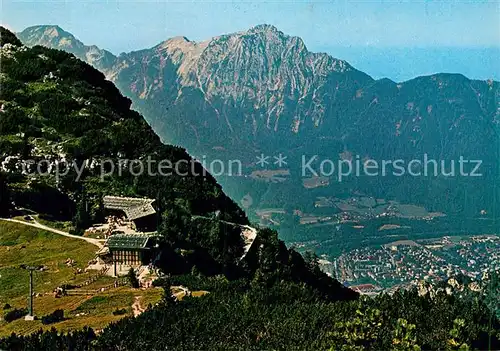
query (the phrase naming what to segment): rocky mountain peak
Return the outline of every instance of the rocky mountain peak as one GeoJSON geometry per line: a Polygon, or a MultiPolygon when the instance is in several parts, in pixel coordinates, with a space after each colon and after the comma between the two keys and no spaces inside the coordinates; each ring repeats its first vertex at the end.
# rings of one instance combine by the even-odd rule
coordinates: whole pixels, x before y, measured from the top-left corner
{"type": "MultiPolygon", "coordinates": [[[[99,69],[122,90],[147,117],[150,124],[165,140],[186,147],[199,155],[222,155],[255,162],[255,151],[276,154],[286,148],[288,160],[299,159],[301,154],[323,154],[344,159],[358,154],[362,159],[393,160],[402,158],[419,160],[426,154],[437,160],[457,160],[462,156],[470,160],[483,160],[484,177],[457,177],[453,179],[414,177],[389,179],[384,185],[376,178],[364,179],[359,183],[356,176],[338,188],[334,176],[324,186],[324,195],[329,196],[341,189],[357,189],[363,193],[378,189],[375,195],[399,200],[403,203],[418,203],[443,212],[476,214],[485,209],[491,214],[499,194],[490,187],[498,182],[499,82],[467,80],[463,75],[437,74],[397,84],[387,79],[375,80],[343,61],[326,54],[310,52],[300,38],[289,36],[270,25],[260,25],[244,31],[222,35],[198,43],[183,37],[174,37],[151,48],[123,54],[117,59],[94,47],[82,46],[80,51],[61,44],[62,31],[58,28],[41,27],[24,31],[19,38],[29,46],[46,42],[48,46],[69,51],[99,69]],[[466,198],[468,210],[462,209],[466,198]]],[[[309,192],[298,193],[309,206],[317,199],[309,192]]],[[[308,188],[298,178],[292,189],[308,188]]],[[[280,190],[270,190],[269,196],[281,196],[280,190]]],[[[235,198],[242,198],[246,194],[234,192],[235,198]]]]}
{"type": "MultiPolygon", "coordinates": [[[[344,61],[336,59],[326,54],[310,52],[301,38],[287,35],[271,25],[261,24],[247,30],[218,36],[198,43],[182,36],[173,37],[152,48],[121,55],[112,67],[97,67],[121,87],[121,80],[128,81],[126,89],[137,95],[141,100],[154,98],[162,95],[164,90],[178,89],[177,96],[182,96],[184,89],[193,89],[201,93],[205,102],[210,106],[218,100],[228,104],[253,106],[256,116],[265,119],[265,127],[270,130],[291,129],[297,132],[306,118],[313,118],[317,125],[322,120],[324,112],[323,101],[329,90],[325,88],[331,76],[357,71],[344,61]],[[279,119],[287,113],[285,109],[295,109],[299,111],[293,120],[279,119]]],[[[89,59],[87,50],[84,60],[95,65],[96,60],[89,59]]],[[[219,115],[219,110],[214,108],[215,114],[219,115]]],[[[364,79],[372,79],[365,75],[364,79]]],[[[253,115],[244,118],[254,118],[253,115]]]]}
{"type": "Polygon", "coordinates": [[[31,26],[26,28],[23,32],[39,32],[37,33],[44,32],[47,36],[47,34],[52,33],[52,35],[69,36],[73,37],[74,36],[70,33],[65,31],[58,25],[34,25],[36,26],[31,26]]]}
{"type": "Polygon", "coordinates": [[[313,118],[316,124],[321,122],[324,112],[323,101],[327,92],[326,85],[332,74],[342,74],[356,70],[345,61],[336,59],[326,54],[310,52],[301,38],[287,35],[271,25],[261,24],[247,30],[218,36],[205,41],[196,42],[182,36],[173,37],[152,48],[120,56],[119,61],[114,55],[96,47],[86,46],[71,35],[65,35],[65,31],[55,26],[45,26],[31,27],[20,33],[21,40],[29,45],[43,45],[67,50],[104,72],[109,80],[118,81],[122,71],[131,81],[128,88],[142,99],[152,98],[176,85],[180,96],[184,88],[194,89],[200,91],[208,105],[217,100],[232,104],[250,104],[259,116],[265,116],[265,125],[269,130],[290,129],[297,131],[306,118],[313,118]],[[292,120],[285,121],[279,118],[286,114],[286,108],[300,110],[292,120]],[[166,75],[174,79],[166,83],[166,75]],[[149,66],[148,70],[143,69],[144,65],[149,66]]]}

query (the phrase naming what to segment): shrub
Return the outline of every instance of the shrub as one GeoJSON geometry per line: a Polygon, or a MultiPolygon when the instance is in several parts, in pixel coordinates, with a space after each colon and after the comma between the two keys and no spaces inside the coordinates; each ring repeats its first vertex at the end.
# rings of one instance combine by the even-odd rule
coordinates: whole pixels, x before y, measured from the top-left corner
{"type": "Polygon", "coordinates": [[[5,314],[4,319],[7,322],[11,322],[13,321],[21,318],[28,314],[28,310],[25,308],[21,309],[15,309],[5,314]]]}

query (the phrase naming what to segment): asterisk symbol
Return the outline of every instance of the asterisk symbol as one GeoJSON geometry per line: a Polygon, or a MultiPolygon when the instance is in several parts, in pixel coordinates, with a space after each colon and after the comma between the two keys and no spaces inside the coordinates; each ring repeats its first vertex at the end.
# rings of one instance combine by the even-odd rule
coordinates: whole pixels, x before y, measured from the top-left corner
{"type": "Polygon", "coordinates": [[[268,162],[269,156],[265,156],[264,154],[259,155],[261,156],[257,156],[258,162],[257,160],[257,165],[259,165],[264,168],[265,166],[265,165],[269,164],[269,160],[268,162]]]}
{"type": "Polygon", "coordinates": [[[284,156],[280,153],[278,157],[277,156],[273,156],[276,161],[273,163],[276,164],[280,167],[281,167],[288,164],[287,163],[285,160],[288,158],[285,156],[284,156]]]}

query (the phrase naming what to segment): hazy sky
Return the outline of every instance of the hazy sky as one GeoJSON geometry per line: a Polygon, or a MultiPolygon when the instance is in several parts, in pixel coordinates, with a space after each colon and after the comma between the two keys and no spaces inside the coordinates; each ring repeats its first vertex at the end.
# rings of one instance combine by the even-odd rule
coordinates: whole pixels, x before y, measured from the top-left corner
{"type": "Polygon", "coordinates": [[[374,76],[387,75],[396,80],[405,79],[416,74],[428,74],[447,67],[452,71],[461,70],[476,78],[499,77],[500,67],[497,61],[500,50],[500,0],[494,1],[348,1],[343,0],[315,1],[296,0],[288,1],[125,1],[46,0],[25,1],[0,0],[2,4],[1,21],[15,31],[20,31],[26,27],[37,24],[58,24],[87,44],[95,44],[116,53],[150,47],[172,36],[183,35],[192,40],[203,40],[215,35],[243,30],[260,23],[273,24],[285,33],[302,37],[310,51],[325,51],[337,57],[346,59],[374,76]],[[440,62],[433,67],[435,60],[440,62]]]}

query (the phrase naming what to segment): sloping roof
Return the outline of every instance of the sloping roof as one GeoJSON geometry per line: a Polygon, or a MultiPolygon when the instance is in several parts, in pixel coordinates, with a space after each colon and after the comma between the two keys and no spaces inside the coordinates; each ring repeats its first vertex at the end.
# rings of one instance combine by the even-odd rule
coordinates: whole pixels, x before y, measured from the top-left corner
{"type": "Polygon", "coordinates": [[[129,220],[134,220],[151,215],[156,213],[156,211],[152,205],[155,201],[154,199],[140,198],[119,197],[115,196],[105,196],[103,200],[105,209],[112,210],[120,210],[124,212],[126,216],[129,220]]]}
{"type": "Polygon", "coordinates": [[[107,243],[110,250],[133,249],[143,249],[147,248],[148,241],[151,237],[150,235],[138,234],[116,234],[118,235],[113,235],[108,239],[107,243]]]}

